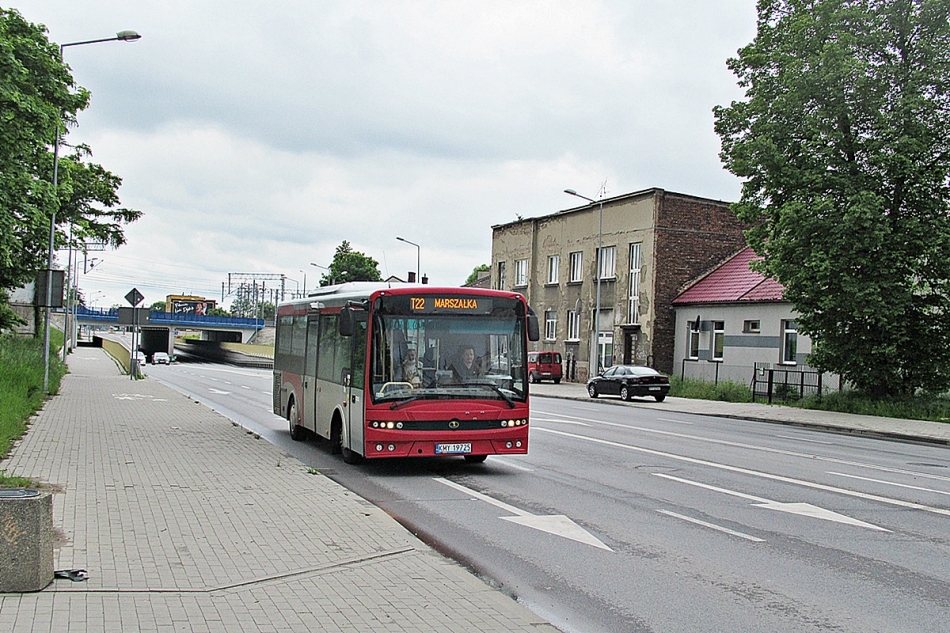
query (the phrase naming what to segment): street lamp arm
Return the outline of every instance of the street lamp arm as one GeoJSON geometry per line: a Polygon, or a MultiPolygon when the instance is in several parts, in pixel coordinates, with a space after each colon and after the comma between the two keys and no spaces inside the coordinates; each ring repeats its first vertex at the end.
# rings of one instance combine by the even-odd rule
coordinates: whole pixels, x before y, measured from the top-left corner
{"type": "Polygon", "coordinates": [[[594,203],[598,201],[578,193],[572,189],[564,189],[564,193],[583,199],[591,203],[594,203]]]}
{"type": "Polygon", "coordinates": [[[118,32],[115,37],[96,39],[59,44],[61,49],[66,47],[90,44],[114,41],[134,41],[141,39],[141,35],[135,31],[131,30],[124,30],[118,32]]]}

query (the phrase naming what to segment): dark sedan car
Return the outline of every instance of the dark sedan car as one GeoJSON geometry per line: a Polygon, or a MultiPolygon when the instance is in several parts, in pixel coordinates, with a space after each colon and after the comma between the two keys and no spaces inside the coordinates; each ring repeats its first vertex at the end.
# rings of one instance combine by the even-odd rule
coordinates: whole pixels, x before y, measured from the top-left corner
{"type": "Polygon", "coordinates": [[[591,398],[595,398],[601,395],[618,395],[624,400],[629,400],[634,396],[645,396],[654,397],[657,402],[663,402],[670,389],[669,377],[651,368],[643,366],[617,365],[606,369],[603,373],[588,380],[587,389],[591,398]]]}

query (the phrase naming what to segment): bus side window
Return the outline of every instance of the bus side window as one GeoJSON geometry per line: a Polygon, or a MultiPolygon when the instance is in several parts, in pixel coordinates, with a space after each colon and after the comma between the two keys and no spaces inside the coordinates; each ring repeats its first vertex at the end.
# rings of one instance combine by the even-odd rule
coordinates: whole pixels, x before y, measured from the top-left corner
{"type": "Polygon", "coordinates": [[[339,333],[336,314],[329,315],[320,315],[320,328],[319,351],[317,370],[317,375],[319,379],[339,384],[342,380],[341,371],[344,363],[337,363],[337,352],[342,346],[337,344],[341,337],[339,333]]]}

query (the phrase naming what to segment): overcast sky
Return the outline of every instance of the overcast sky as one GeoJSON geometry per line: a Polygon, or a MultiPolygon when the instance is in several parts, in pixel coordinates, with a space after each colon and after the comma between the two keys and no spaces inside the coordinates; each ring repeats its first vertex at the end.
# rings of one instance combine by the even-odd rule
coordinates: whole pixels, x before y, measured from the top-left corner
{"type": "Polygon", "coordinates": [[[725,61],[755,37],[755,0],[392,1],[320,0],[246,1],[0,0],[46,28],[56,44],[108,37],[125,28],[140,32],[143,39],[65,48],[65,58],[78,84],[92,91],[92,102],[66,140],[91,145],[95,161],[123,178],[121,205],[144,211],[144,217],[126,228],[127,246],[90,256],[103,260],[79,280],[88,301],[100,307],[122,303],[125,292],[137,286],[149,304],[175,292],[220,298],[229,273],[284,274],[290,290],[314,286],[323,272],[342,240],[379,261],[382,275],[404,277],[416,268],[417,248],[394,239],[398,235],[420,245],[421,271],[435,285],[458,285],[491,255],[491,226],[577,206],[565,187],[594,198],[605,181],[608,197],[652,187],[728,201],[738,199],[740,181],[722,169],[711,109],[743,96],[725,61]]]}

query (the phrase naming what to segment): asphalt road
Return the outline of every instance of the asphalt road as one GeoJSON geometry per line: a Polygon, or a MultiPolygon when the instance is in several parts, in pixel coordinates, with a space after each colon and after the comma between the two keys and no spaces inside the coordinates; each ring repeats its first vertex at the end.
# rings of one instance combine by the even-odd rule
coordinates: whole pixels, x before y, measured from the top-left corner
{"type": "Polygon", "coordinates": [[[463,561],[565,631],[603,632],[630,631],[857,631],[946,632],[950,608],[950,453],[944,448],[821,433],[782,426],[665,411],[663,405],[631,407],[547,398],[533,398],[529,455],[490,459],[483,465],[469,465],[461,459],[382,461],[351,468],[319,442],[291,442],[285,421],[271,413],[271,371],[202,364],[147,365],[147,374],[205,403],[380,506],[436,546],[463,561]]]}

